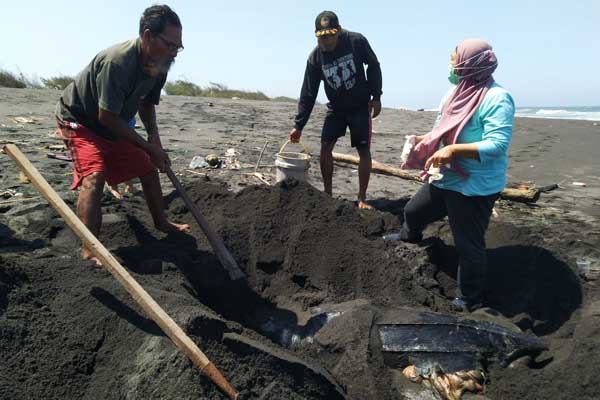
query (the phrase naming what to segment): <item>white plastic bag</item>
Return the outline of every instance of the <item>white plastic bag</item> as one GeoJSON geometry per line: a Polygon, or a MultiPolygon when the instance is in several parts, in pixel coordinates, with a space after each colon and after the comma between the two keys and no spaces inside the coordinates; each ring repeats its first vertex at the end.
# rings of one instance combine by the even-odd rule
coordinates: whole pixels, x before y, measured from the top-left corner
{"type": "Polygon", "coordinates": [[[208,167],[208,164],[203,156],[194,156],[189,165],[189,168],[192,169],[204,168],[208,167]]]}
{"type": "Polygon", "coordinates": [[[404,164],[407,161],[409,156],[416,144],[416,135],[408,135],[407,134],[406,139],[401,155],[401,159],[404,164]]]}

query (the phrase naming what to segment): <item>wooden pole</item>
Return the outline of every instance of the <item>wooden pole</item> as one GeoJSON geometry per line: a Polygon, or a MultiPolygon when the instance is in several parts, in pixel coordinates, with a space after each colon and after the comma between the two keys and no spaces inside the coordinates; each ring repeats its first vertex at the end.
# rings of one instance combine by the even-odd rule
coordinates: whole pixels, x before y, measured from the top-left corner
{"type": "Polygon", "coordinates": [[[123,286],[144,311],[162,330],[182,352],[186,354],[196,366],[224,392],[230,399],[237,399],[238,394],[215,366],[175,322],[112,255],[79,219],[17,147],[11,144],[4,145],[4,150],[15,162],[22,171],[27,175],[34,185],[63,218],[69,226],[91,252],[100,260],[102,264],[123,286]]]}
{"type": "Polygon", "coordinates": [[[261,151],[257,162],[254,171],[254,173],[257,173],[258,169],[264,153],[269,142],[268,140],[263,147],[261,151]]]}
{"type": "MultiPolygon", "coordinates": [[[[389,165],[378,162],[374,160],[372,162],[372,172],[392,176],[399,177],[403,179],[415,181],[422,182],[418,174],[393,167],[389,165]]],[[[334,161],[352,164],[355,165],[359,165],[359,157],[346,154],[338,153],[333,152],[333,157],[334,161]]]]}
{"type": "MultiPolygon", "coordinates": [[[[540,196],[540,191],[535,189],[516,189],[506,188],[501,192],[500,197],[503,199],[517,202],[530,203],[536,202],[540,196]]],[[[418,174],[393,167],[376,161],[372,161],[372,172],[397,177],[404,179],[422,183],[422,181],[418,174]]],[[[346,154],[338,153],[333,152],[333,157],[334,161],[356,165],[359,165],[359,157],[346,154]]]]}
{"type": "Polygon", "coordinates": [[[240,269],[235,260],[226,247],[221,237],[213,231],[208,222],[200,210],[191,199],[175,175],[171,168],[167,165],[166,169],[166,173],[169,178],[182,198],[187,207],[194,217],[207,237],[220,262],[227,272],[232,280],[235,280],[245,278],[245,274],[240,269]]]}

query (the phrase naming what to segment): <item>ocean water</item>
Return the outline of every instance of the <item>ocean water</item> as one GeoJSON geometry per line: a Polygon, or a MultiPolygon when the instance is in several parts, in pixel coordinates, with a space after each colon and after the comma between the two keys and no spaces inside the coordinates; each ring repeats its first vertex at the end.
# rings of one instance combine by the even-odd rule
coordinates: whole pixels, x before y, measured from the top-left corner
{"type": "Polygon", "coordinates": [[[600,107],[529,107],[525,108],[517,108],[515,115],[519,117],[541,118],[558,119],[585,120],[596,121],[600,121],[600,107]]]}

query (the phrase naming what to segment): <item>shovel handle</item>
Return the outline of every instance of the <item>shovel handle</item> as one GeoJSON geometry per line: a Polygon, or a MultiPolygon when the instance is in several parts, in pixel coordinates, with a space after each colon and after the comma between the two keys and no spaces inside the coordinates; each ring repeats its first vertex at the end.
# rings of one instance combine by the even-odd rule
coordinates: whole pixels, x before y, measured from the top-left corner
{"type": "Polygon", "coordinates": [[[235,260],[226,247],[222,239],[210,226],[208,222],[200,210],[191,199],[175,175],[170,166],[166,166],[165,172],[173,184],[189,210],[196,220],[207,237],[215,253],[221,264],[227,272],[231,279],[234,280],[245,278],[245,274],[240,269],[235,260]]]}

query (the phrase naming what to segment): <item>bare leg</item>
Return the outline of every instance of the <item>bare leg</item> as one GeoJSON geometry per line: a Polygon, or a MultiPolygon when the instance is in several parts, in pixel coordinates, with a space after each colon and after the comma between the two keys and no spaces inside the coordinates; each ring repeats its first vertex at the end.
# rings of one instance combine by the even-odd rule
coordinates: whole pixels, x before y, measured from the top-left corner
{"type": "Polygon", "coordinates": [[[337,141],[333,141],[329,142],[321,142],[320,164],[324,187],[324,192],[330,195],[332,194],[332,188],[333,164],[333,159],[332,152],[335,145],[337,141]]]}
{"type": "Polygon", "coordinates": [[[138,189],[134,186],[133,181],[129,180],[131,181],[126,181],[124,184],[124,193],[129,193],[134,194],[138,192],[138,189]]]}
{"type": "Polygon", "coordinates": [[[179,231],[184,232],[190,232],[192,228],[187,224],[177,224],[168,220],[164,211],[164,204],[162,190],[158,173],[157,171],[154,171],[140,178],[143,190],[148,207],[152,216],[155,227],[159,230],[166,233],[179,231]]]}
{"type": "MultiPolygon", "coordinates": [[[[113,185],[113,186],[106,184],[108,185],[106,185],[109,191],[116,199],[121,200],[123,199],[123,195],[119,190],[119,185],[113,185]]],[[[136,189],[134,185],[133,187],[133,183],[131,180],[129,181],[124,182],[124,188],[123,193],[129,193],[134,194],[138,192],[137,187],[136,189]]]]}
{"type": "Polygon", "coordinates": [[[371,171],[372,166],[372,162],[370,150],[368,147],[364,147],[360,148],[357,148],[360,160],[359,163],[359,188],[358,203],[358,207],[362,209],[373,209],[373,207],[366,203],[366,194],[369,182],[371,171]]]}
{"type": "MultiPolygon", "coordinates": [[[[99,236],[102,222],[101,204],[101,200],[105,183],[105,177],[103,172],[95,172],[83,178],[77,202],[77,214],[79,218],[90,231],[97,237],[99,236]]],[[[86,246],[83,246],[82,255],[84,259],[94,260],[96,264],[101,265],[100,261],[96,258],[86,246]]]]}
{"type": "Polygon", "coordinates": [[[119,191],[118,185],[116,185],[112,186],[107,184],[108,191],[118,200],[122,200],[123,198],[122,194],[119,191]]]}

